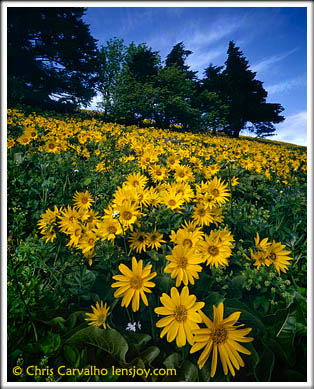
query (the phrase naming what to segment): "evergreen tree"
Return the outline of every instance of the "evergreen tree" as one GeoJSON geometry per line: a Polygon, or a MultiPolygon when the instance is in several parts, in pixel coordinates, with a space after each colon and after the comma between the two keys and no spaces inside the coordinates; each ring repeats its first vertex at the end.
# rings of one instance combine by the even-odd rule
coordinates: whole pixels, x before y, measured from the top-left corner
{"type": "Polygon", "coordinates": [[[128,53],[126,57],[127,70],[137,81],[144,82],[148,80],[153,76],[157,74],[160,67],[160,57],[158,52],[153,52],[151,48],[147,47],[146,44],[141,44],[137,46],[132,42],[128,48],[128,53]]]}
{"type": "Polygon", "coordinates": [[[89,28],[81,19],[87,9],[81,8],[8,7],[8,103],[13,104],[20,102],[43,106],[51,106],[55,104],[51,98],[53,96],[61,103],[69,104],[73,107],[88,103],[95,93],[93,87],[95,82],[96,58],[97,51],[96,42],[90,35],[89,28]],[[20,91],[22,98],[15,100],[20,91]]]}
{"type": "Polygon", "coordinates": [[[253,132],[255,132],[260,136],[272,135],[274,131],[273,123],[278,123],[283,121],[285,117],[278,115],[283,111],[283,107],[279,104],[272,104],[266,103],[267,92],[263,87],[262,82],[255,79],[256,73],[251,71],[247,61],[238,47],[237,48],[232,40],[227,51],[228,57],[225,63],[225,68],[222,74],[223,83],[222,84],[222,94],[225,102],[229,105],[229,109],[227,130],[233,137],[239,137],[240,131],[245,128],[248,122],[250,123],[249,129],[253,132]]]}
{"type": "Polygon", "coordinates": [[[188,56],[192,54],[192,51],[188,50],[185,50],[183,42],[179,42],[174,46],[173,47],[171,51],[167,56],[165,61],[166,67],[169,67],[173,65],[176,65],[180,71],[184,73],[186,76],[186,78],[191,80],[196,78],[196,73],[198,72],[189,71],[190,67],[189,66],[185,64],[185,61],[188,56]]]}

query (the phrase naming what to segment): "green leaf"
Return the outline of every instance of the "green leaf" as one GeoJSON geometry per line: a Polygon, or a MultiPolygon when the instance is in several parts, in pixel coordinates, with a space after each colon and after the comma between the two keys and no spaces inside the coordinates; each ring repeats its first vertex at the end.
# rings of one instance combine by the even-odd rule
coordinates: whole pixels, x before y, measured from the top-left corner
{"type": "Polygon", "coordinates": [[[92,181],[91,177],[88,177],[83,180],[83,184],[84,186],[88,186],[92,181]]]}
{"type": "Polygon", "coordinates": [[[84,321],[87,318],[86,313],[85,311],[77,311],[72,313],[71,313],[67,319],[66,322],[69,327],[69,329],[73,329],[78,320],[80,321],[84,321]]]}
{"type": "Polygon", "coordinates": [[[258,382],[269,382],[271,379],[275,361],[275,356],[273,352],[267,347],[265,347],[264,350],[263,354],[262,354],[259,362],[255,368],[254,371],[255,376],[258,382]]]}
{"type": "Polygon", "coordinates": [[[143,363],[151,364],[152,361],[160,354],[160,350],[159,348],[155,346],[151,346],[143,352],[142,351],[140,358],[145,362],[143,363]]]}
{"type": "Polygon", "coordinates": [[[197,382],[198,380],[198,369],[196,365],[189,361],[185,361],[182,367],[184,376],[184,380],[188,382],[197,382]]]}
{"type": "Polygon", "coordinates": [[[241,322],[245,322],[245,324],[255,330],[259,329],[260,330],[264,333],[265,331],[265,327],[263,323],[258,316],[254,311],[252,312],[249,307],[245,304],[236,299],[232,299],[226,298],[224,301],[224,305],[226,313],[226,315],[238,311],[242,312],[241,313],[239,321],[241,322]]]}
{"type": "Polygon", "coordinates": [[[56,351],[60,347],[61,343],[61,339],[59,334],[51,333],[53,332],[48,332],[47,336],[44,339],[40,344],[40,349],[47,355],[51,354],[56,351]]]}
{"type": "Polygon", "coordinates": [[[141,348],[141,347],[146,345],[152,338],[151,336],[147,334],[135,333],[126,333],[129,343],[133,344],[134,346],[138,346],[135,348],[141,348]]]}
{"type": "Polygon", "coordinates": [[[77,332],[68,339],[66,343],[76,344],[81,346],[86,345],[90,345],[98,348],[106,352],[115,358],[122,362],[126,363],[125,359],[126,353],[128,350],[128,345],[125,339],[119,332],[114,329],[101,329],[92,325],[77,332]]]}
{"type": "Polygon", "coordinates": [[[175,368],[179,366],[181,359],[181,358],[180,354],[175,352],[175,353],[170,354],[163,362],[166,368],[175,368]]]}
{"type": "Polygon", "coordinates": [[[67,360],[68,361],[72,364],[76,364],[75,363],[79,354],[76,348],[73,347],[68,345],[64,345],[63,349],[64,355],[67,360]]]}

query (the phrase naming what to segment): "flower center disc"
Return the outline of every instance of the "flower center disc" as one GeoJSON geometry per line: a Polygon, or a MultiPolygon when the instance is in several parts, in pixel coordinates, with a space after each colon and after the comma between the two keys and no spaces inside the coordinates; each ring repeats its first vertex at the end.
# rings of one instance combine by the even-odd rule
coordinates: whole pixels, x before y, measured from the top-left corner
{"type": "Polygon", "coordinates": [[[203,208],[199,209],[199,213],[198,211],[199,215],[200,216],[204,216],[205,214],[205,210],[203,208]]]}
{"type": "Polygon", "coordinates": [[[170,206],[174,206],[176,204],[175,200],[172,199],[168,201],[170,202],[168,203],[170,206]]]}
{"type": "Polygon", "coordinates": [[[211,192],[212,195],[216,197],[219,196],[219,190],[215,189],[214,188],[211,192]]]}
{"type": "Polygon", "coordinates": [[[187,258],[185,257],[181,257],[179,258],[178,259],[178,267],[182,267],[180,268],[185,269],[188,262],[187,258]]]}
{"type": "Polygon", "coordinates": [[[123,214],[123,218],[126,220],[130,220],[132,217],[132,213],[128,211],[124,211],[123,214]]]}
{"type": "Polygon", "coordinates": [[[117,232],[117,228],[114,226],[110,226],[108,229],[110,233],[116,233],[117,232]]]}
{"type": "Polygon", "coordinates": [[[83,196],[81,200],[82,203],[84,204],[88,203],[88,201],[87,197],[83,196]]]}
{"type": "Polygon", "coordinates": [[[275,253],[271,253],[270,255],[270,259],[274,261],[275,259],[276,261],[276,254],[275,253]]]}
{"type": "Polygon", "coordinates": [[[183,321],[185,321],[187,316],[187,311],[185,307],[181,305],[177,307],[175,314],[175,319],[180,322],[183,321]]]}
{"type": "Polygon", "coordinates": [[[190,239],[186,238],[185,240],[184,238],[183,245],[184,246],[190,248],[192,247],[192,241],[190,239]]]}
{"type": "Polygon", "coordinates": [[[135,289],[140,289],[142,287],[143,281],[139,276],[135,276],[131,279],[130,283],[132,288],[135,289]]]}
{"type": "Polygon", "coordinates": [[[227,337],[227,333],[226,329],[222,326],[220,327],[218,327],[212,330],[211,335],[211,337],[214,343],[217,344],[223,343],[225,342],[227,337]]]}
{"type": "Polygon", "coordinates": [[[218,248],[214,246],[209,246],[208,249],[208,253],[213,256],[216,256],[219,252],[218,248]]]}
{"type": "Polygon", "coordinates": [[[103,324],[105,316],[104,314],[100,314],[97,319],[97,320],[99,324],[103,324]]]}

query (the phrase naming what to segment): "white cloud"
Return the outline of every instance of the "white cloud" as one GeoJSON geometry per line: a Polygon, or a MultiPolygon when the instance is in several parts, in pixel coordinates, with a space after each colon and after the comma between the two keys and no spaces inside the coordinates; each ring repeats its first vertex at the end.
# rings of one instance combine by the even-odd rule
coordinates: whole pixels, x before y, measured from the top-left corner
{"type": "Polygon", "coordinates": [[[219,41],[226,36],[232,33],[241,27],[241,20],[228,20],[222,19],[210,25],[208,29],[193,29],[198,26],[193,25],[187,35],[186,42],[186,47],[192,47],[198,49],[202,48],[219,41]]]}
{"type": "Polygon", "coordinates": [[[285,121],[277,125],[276,126],[276,131],[277,135],[270,137],[266,138],[271,139],[305,146],[307,145],[307,111],[303,111],[293,115],[287,116],[285,121]]]}
{"type": "Polygon", "coordinates": [[[214,59],[220,57],[220,56],[225,54],[226,51],[225,48],[218,48],[216,49],[210,50],[204,54],[197,52],[198,53],[193,53],[189,58],[188,56],[186,63],[190,66],[193,71],[200,71],[207,67],[214,59]]]}
{"type": "Polygon", "coordinates": [[[283,60],[284,59],[294,53],[298,50],[298,48],[294,48],[294,49],[280,55],[277,55],[267,58],[264,59],[258,63],[251,66],[251,70],[254,72],[261,72],[265,70],[270,66],[273,64],[283,60]]]}
{"type": "Polygon", "coordinates": [[[307,86],[305,77],[300,76],[293,79],[287,80],[283,82],[265,87],[265,88],[269,94],[273,94],[274,95],[280,93],[285,92],[298,87],[303,87],[307,86]]]}

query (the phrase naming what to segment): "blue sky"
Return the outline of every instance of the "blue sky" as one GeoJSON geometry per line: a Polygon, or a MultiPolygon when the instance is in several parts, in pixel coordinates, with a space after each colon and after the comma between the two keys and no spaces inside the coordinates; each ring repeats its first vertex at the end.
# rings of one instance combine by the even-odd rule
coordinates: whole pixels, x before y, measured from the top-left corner
{"type": "Polygon", "coordinates": [[[137,44],[146,42],[154,51],[158,51],[163,61],[173,46],[179,42],[183,41],[186,49],[192,50],[193,54],[188,57],[187,64],[202,77],[204,69],[211,63],[217,66],[222,66],[227,58],[227,50],[229,41],[233,39],[249,62],[251,69],[257,73],[256,78],[264,83],[264,87],[268,92],[267,102],[279,103],[285,108],[284,115],[287,119],[276,127],[277,136],[272,138],[301,145],[306,145],[307,75],[307,38],[306,7],[192,7],[89,7],[83,21],[90,25],[90,30],[93,37],[98,40],[98,46],[105,45],[107,40],[115,36],[123,39],[126,46],[133,41],[137,44]]]}

